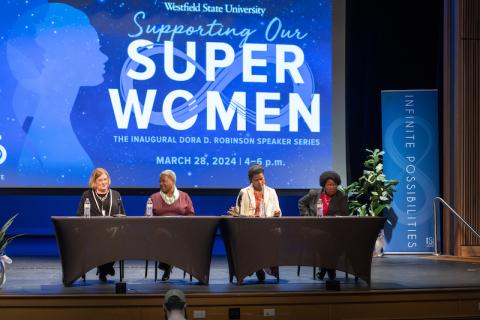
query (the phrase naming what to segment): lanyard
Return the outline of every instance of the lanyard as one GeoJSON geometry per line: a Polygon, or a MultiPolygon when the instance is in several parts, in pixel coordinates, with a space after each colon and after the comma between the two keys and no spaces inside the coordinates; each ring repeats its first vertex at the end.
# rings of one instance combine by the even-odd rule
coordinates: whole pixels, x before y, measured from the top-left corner
{"type": "MultiPolygon", "coordinates": [[[[103,201],[102,204],[102,210],[101,210],[97,200],[97,199],[96,195],[95,197],[96,191],[93,191],[94,194],[93,195],[96,205],[100,213],[101,212],[103,217],[104,215],[105,217],[105,213],[103,209],[103,201]]],[[[112,198],[114,197],[110,196],[110,205],[108,217],[109,216],[111,215],[112,206],[113,202],[112,198]]],[[[108,197],[110,190],[107,193],[106,197],[108,197]]]]}

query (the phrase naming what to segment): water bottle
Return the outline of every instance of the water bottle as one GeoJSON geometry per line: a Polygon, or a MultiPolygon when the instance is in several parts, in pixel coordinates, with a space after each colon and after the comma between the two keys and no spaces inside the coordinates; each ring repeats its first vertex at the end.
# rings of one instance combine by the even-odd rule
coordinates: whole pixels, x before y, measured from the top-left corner
{"type": "Polygon", "coordinates": [[[260,217],[265,218],[266,216],[265,203],[263,199],[262,199],[259,205],[260,206],[259,210],[260,208],[260,217]]]}
{"type": "Polygon", "coordinates": [[[316,205],[316,216],[318,217],[322,217],[323,215],[323,204],[320,196],[319,198],[316,205]]]}
{"type": "Polygon", "coordinates": [[[84,204],[84,217],[86,218],[90,218],[90,202],[89,198],[86,198],[84,204]]]}
{"type": "Polygon", "coordinates": [[[151,199],[152,198],[148,198],[146,206],[146,209],[145,214],[147,217],[151,217],[153,214],[153,203],[151,199]]]}

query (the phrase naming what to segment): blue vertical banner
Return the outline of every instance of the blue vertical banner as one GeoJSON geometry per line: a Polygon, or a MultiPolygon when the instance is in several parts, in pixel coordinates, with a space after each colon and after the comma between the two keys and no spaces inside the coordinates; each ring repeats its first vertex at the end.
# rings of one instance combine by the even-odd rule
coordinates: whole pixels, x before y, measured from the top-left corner
{"type": "Polygon", "coordinates": [[[382,112],[382,129],[384,156],[384,172],[388,179],[396,179],[398,183],[390,212],[388,217],[390,224],[386,226],[386,234],[387,242],[385,251],[392,253],[431,253],[434,249],[434,222],[432,206],[432,199],[439,195],[438,105],[437,90],[391,90],[381,92],[382,112]],[[391,227],[387,234],[387,228],[391,227]]]}

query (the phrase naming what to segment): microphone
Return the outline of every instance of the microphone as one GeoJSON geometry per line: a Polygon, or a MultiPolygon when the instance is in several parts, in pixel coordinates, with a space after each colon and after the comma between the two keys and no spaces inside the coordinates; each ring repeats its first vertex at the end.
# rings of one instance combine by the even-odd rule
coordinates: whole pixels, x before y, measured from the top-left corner
{"type": "Polygon", "coordinates": [[[233,216],[240,216],[241,214],[241,203],[243,195],[243,193],[241,192],[237,195],[236,204],[235,202],[235,207],[233,207],[229,210],[229,214],[233,216]]]}
{"type": "Polygon", "coordinates": [[[241,206],[242,196],[243,198],[243,194],[241,191],[237,197],[236,204],[239,208],[241,206]]]}
{"type": "Polygon", "coordinates": [[[126,215],[121,213],[122,204],[122,200],[120,196],[118,199],[117,197],[117,204],[118,210],[117,214],[114,215],[117,217],[121,217],[126,215]]]}

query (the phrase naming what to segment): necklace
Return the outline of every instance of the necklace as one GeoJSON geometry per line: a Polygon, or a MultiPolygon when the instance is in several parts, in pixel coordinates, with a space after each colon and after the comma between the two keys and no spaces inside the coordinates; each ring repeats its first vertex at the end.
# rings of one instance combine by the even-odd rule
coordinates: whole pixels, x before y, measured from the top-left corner
{"type": "Polygon", "coordinates": [[[325,204],[328,207],[331,200],[331,196],[327,195],[326,193],[322,193],[322,200],[325,204]]]}
{"type": "Polygon", "coordinates": [[[107,197],[109,193],[107,190],[107,192],[103,197],[98,194],[96,190],[95,192],[96,196],[103,202],[107,197]]]}
{"type": "Polygon", "coordinates": [[[264,194],[264,190],[263,189],[261,190],[254,190],[254,195],[260,198],[261,199],[263,199],[264,194]]]}
{"type": "MultiPolygon", "coordinates": [[[[104,216],[106,215],[106,212],[104,208],[103,207],[104,202],[108,196],[110,192],[110,190],[108,190],[107,194],[102,197],[99,196],[95,189],[94,194],[94,199],[97,207],[100,213],[101,212],[103,217],[104,216]],[[101,208],[97,200],[97,196],[100,199],[101,203],[101,208]]],[[[110,204],[108,216],[112,215],[111,214],[112,206],[113,203],[112,202],[113,197],[110,197],[110,204]]]]}

